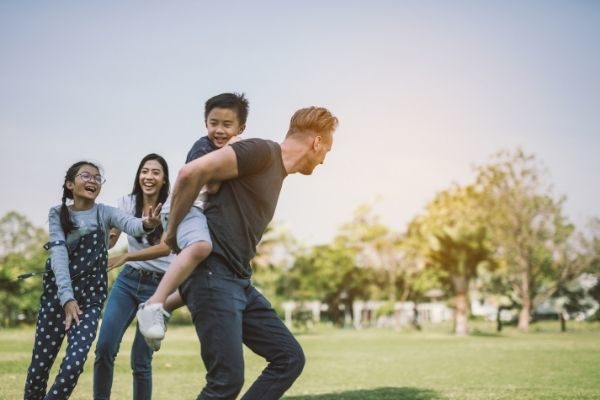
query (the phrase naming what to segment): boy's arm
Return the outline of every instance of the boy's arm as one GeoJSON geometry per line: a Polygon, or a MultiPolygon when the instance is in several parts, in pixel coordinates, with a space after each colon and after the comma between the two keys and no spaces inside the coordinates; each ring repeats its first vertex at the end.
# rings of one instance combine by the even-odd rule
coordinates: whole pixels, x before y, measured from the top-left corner
{"type": "Polygon", "coordinates": [[[209,182],[218,181],[222,181],[234,178],[238,175],[237,159],[234,151],[230,146],[226,146],[218,150],[214,151],[187,164],[179,171],[174,187],[172,195],[168,229],[166,233],[165,241],[170,248],[178,252],[176,237],[177,226],[188,212],[202,187],[209,182]]]}

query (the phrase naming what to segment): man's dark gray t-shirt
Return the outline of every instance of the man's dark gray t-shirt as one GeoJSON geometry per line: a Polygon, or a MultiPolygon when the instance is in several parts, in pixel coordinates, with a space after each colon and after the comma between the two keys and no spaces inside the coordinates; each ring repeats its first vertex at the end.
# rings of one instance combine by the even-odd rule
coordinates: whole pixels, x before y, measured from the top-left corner
{"type": "Polygon", "coordinates": [[[242,277],[249,278],[252,273],[250,262],[256,253],[256,247],[274,214],[283,181],[287,175],[283,163],[280,145],[270,140],[256,139],[246,139],[231,145],[237,157],[238,176],[233,179],[223,182],[218,192],[209,196],[204,212],[207,218],[213,244],[213,252],[224,258],[235,273],[242,277]]]}

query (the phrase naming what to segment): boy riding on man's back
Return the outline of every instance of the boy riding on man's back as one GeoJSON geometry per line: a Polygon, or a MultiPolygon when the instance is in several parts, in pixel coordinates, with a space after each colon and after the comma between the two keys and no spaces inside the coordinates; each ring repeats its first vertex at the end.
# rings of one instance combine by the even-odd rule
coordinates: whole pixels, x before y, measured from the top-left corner
{"type": "MultiPolygon", "coordinates": [[[[146,303],[142,303],[137,313],[137,317],[140,331],[146,337],[149,344],[156,349],[160,346],[160,342],[164,337],[166,328],[164,318],[170,315],[168,311],[174,310],[182,305],[177,289],[198,265],[202,261],[212,252],[212,244],[206,218],[203,211],[208,192],[217,192],[220,183],[209,183],[203,189],[185,217],[177,227],[177,240],[178,254],[167,270],[155,292],[146,303]]],[[[202,156],[237,140],[237,136],[244,131],[248,112],[248,102],[243,94],[224,93],[208,99],[205,105],[205,123],[207,130],[207,135],[196,141],[188,153],[186,164],[202,156]]],[[[165,232],[167,228],[170,202],[163,206],[161,214],[165,232]]]]}

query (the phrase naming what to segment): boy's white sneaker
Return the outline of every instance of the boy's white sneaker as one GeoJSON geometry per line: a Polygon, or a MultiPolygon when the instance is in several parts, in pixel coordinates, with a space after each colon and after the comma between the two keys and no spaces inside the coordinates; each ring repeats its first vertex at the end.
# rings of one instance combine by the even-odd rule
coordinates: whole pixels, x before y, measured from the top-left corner
{"type": "MultiPolygon", "coordinates": [[[[143,336],[144,339],[147,345],[155,352],[159,351],[161,347],[161,344],[163,339],[152,339],[145,336],[143,336]]],[[[169,326],[168,325],[169,317],[165,317],[164,319],[165,325],[165,334],[169,326]]]]}
{"type": "Polygon", "coordinates": [[[164,338],[166,330],[164,317],[170,318],[170,314],[164,310],[162,303],[149,304],[141,303],[138,308],[137,315],[138,326],[142,335],[150,339],[157,339],[161,340],[164,338]]]}
{"type": "Polygon", "coordinates": [[[155,352],[159,351],[161,347],[162,340],[160,339],[151,339],[147,337],[144,336],[144,339],[147,345],[155,352]]]}

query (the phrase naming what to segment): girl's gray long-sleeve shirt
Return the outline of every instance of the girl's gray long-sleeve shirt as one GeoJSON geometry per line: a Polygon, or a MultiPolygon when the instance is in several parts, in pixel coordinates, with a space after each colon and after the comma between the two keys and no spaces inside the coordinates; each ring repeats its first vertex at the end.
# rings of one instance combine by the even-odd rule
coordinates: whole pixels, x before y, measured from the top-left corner
{"type": "MultiPolygon", "coordinates": [[[[73,250],[79,238],[98,229],[98,215],[104,234],[104,243],[108,247],[110,229],[114,227],[132,236],[141,236],[148,232],[144,230],[142,219],[134,217],[114,207],[96,203],[91,209],[83,211],[69,210],[71,218],[77,227],[74,231],[70,232],[66,238],[60,222],[60,212],[61,206],[52,207],[49,211],[49,242],[65,241],[70,250],[73,250]]],[[[59,299],[62,306],[74,297],[69,270],[69,254],[66,246],[52,246],[50,250],[51,266],[55,276],[59,299]]]]}

